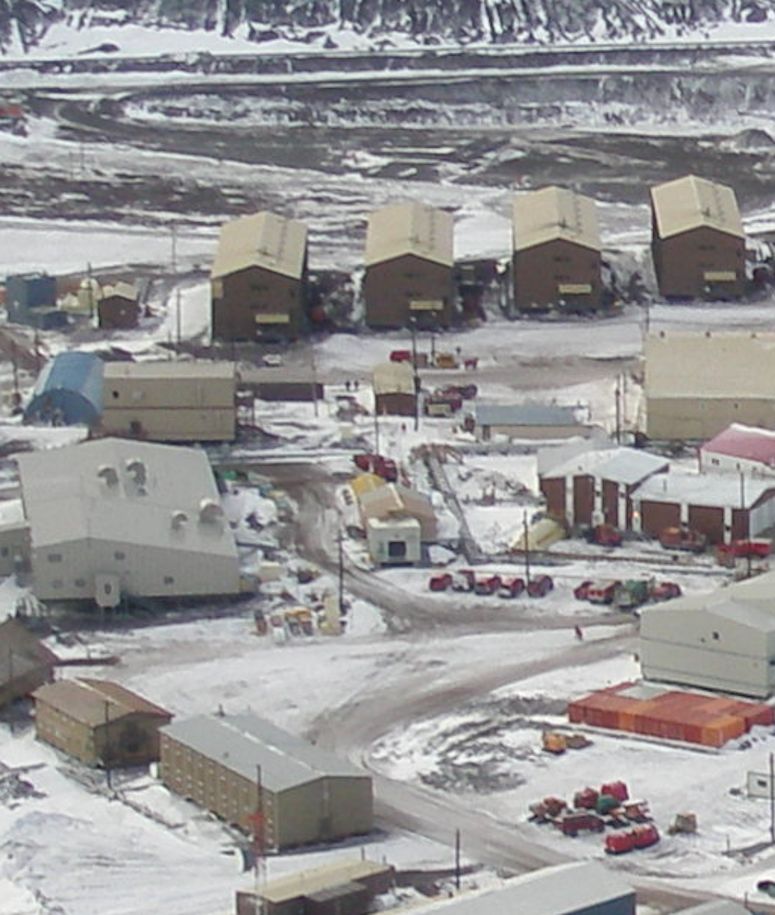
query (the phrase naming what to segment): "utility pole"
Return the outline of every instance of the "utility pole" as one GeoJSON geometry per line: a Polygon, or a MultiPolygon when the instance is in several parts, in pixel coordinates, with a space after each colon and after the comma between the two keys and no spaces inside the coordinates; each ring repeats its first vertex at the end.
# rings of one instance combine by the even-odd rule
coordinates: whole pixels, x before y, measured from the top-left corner
{"type": "Polygon", "coordinates": [[[110,733],[109,729],[110,719],[110,705],[109,700],[105,700],[104,705],[104,716],[105,734],[103,754],[103,761],[106,771],[106,784],[108,789],[112,790],[111,756],[112,750],[110,742],[110,733]]]}
{"type": "Polygon", "coordinates": [[[374,417],[374,427],[375,443],[374,450],[375,454],[379,454],[380,443],[379,436],[379,420],[376,403],[376,398],[375,396],[374,417]]]}
{"type": "Polygon", "coordinates": [[[176,291],[176,337],[178,352],[178,358],[180,354],[179,350],[181,344],[182,328],[181,305],[181,292],[179,287],[176,291]]]}
{"type": "Polygon", "coordinates": [[[340,526],[338,534],[338,600],[340,619],[344,614],[344,554],[343,545],[344,535],[340,526]]]}
{"type": "MultiPolygon", "coordinates": [[[[13,655],[13,650],[9,645],[8,652],[8,676],[9,698],[9,705],[13,698],[13,684],[14,678],[13,655]]],[[[10,720],[10,726],[11,734],[14,735],[14,717],[11,713],[10,720]]]]}
{"type": "Polygon", "coordinates": [[[13,402],[14,410],[18,409],[21,404],[21,397],[19,387],[18,355],[16,342],[12,338],[10,346],[13,377],[13,402]]]}
{"type": "Polygon", "coordinates": [[[174,223],[171,228],[171,268],[173,273],[177,273],[177,228],[174,223]]]}
{"type": "Polygon", "coordinates": [[[312,390],[314,409],[314,416],[317,418],[319,414],[317,390],[317,370],[315,350],[313,342],[311,350],[312,382],[312,390]]]}
{"type": "Polygon", "coordinates": [[[526,586],[530,584],[530,566],[529,529],[527,511],[523,512],[523,526],[524,548],[525,578],[525,582],[526,586]]]}
{"type": "Polygon", "coordinates": [[[614,392],[615,398],[615,439],[618,445],[621,441],[621,397],[620,376],[617,375],[614,392]]]}
{"type": "Polygon", "coordinates": [[[260,765],[256,765],[257,808],[253,819],[254,823],[253,838],[254,864],[254,909],[255,915],[263,915],[265,909],[263,897],[260,893],[261,884],[265,882],[265,870],[266,866],[265,855],[265,823],[263,801],[262,770],[260,765]]]}
{"type": "Polygon", "coordinates": [[[416,432],[419,428],[419,413],[420,391],[420,380],[418,372],[416,340],[416,324],[415,319],[410,319],[410,324],[412,339],[412,356],[415,400],[414,421],[414,428],[416,432]]]}
{"type": "Polygon", "coordinates": [[[770,811],[770,833],[771,843],[775,844],[775,759],[772,751],[769,755],[769,789],[770,811]]]}
{"type": "Polygon", "coordinates": [[[455,885],[457,890],[460,891],[461,865],[461,836],[460,829],[456,829],[455,836],[455,885]]]}
{"type": "Polygon", "coordinates": [[[87,263],[87,289],[89,308],[89,316],[91,321],[94,317],[94,296],[92,272],[92,268],[91,263],[87,263]]]}

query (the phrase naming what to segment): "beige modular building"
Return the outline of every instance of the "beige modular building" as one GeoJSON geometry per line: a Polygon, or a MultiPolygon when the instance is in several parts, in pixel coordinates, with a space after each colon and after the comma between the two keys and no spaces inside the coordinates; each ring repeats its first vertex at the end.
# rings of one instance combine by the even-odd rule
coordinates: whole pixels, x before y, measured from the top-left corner
{"type": "Polygon", "coordinates": [[[162,442],[200,442],[233,441],[236,435],[236,373],[233,363],[213,363],[198,361],[161,361],[148,363],[110,362],[105,364],[103,372],[102,413],[100,431],[104,434],[162,442]]]}
{"type": "Polygon", "coordinates": [[[376,365],[373,370],[373,388],[375,403],[375,414],[380,415],[392,415],[415,416],[417,397],[415,389],[415,380],[414,371],[411,365],[405,362],[388,362],[376,365]]]}
{"type": "Polygon", "coordinates": [[[211,311],[213,340],[248,341],[275,339],[296,339],[307,329],[306,294],[308,261],[306,224],[264,211],[236,219],[222,226],[216,255],[211,272],[211,311]]]}
{"type": "Polygon", "coordinates": [[[171,722],[172,714],[118,684],[109,681],[83,678],[75,680],[61,680],[42,686],[34,692],[36,737],[91,766],[114,767],[144,765],[159,759],[159,728],[171,722]]]}
{"type": "Polygon", "coordinates": [[[25,514],[30,528],[33,592],[38,599],[94,601],[106,609],[117,606],[123,598],[172,598],[238,594],[240,587],[239,561],[233,534],[224,516],[212,471],[204,453],[193,449],[115,439],[105,439],[17,456],[25,514]]]}
{"type": "MultiPolygon", "coordinates": [[[[357,858],[340,861],[312,868],[274,880],[259,890],[259,901],[263,904],[262,915],[366,915],[370,910],[375,896],[389,892],[396,884],[393,866],[357,858]]],[[[236,892],[236,915],[255,915],[258,910],[255,889],[236,892]]]]}
{"type": "Polygon", "coordinates": [[[664,297],[684,299],[709,298],[734,299],[743,295],[745,280],[745,235],[734,191],[729,187],[692,175],[659,185],[651,189],[652,230],[652,254],[660,292],[664,297]]]}
{"type": "Polygon", "coordinates": [[[718,589],[710,594],[685,597],[644,609],[641,613],[639,654],[643,676],[650,679],[761,698],[765,698],[775,693],[775,614],[772,607],[772,595],[775,590],[775,573],[770,573],[718,589]]]}
{"type": "Polygon", "coordinates": [[[422,555],[420,522],[414,518],[407,517],[403,518],[390,518],[383,520],[376,518],[369,518],[366,524],[367,547],[374,563],[381,566],[414,565],[421,560],[422,555]]]}
{"type": "Polygon", "coordinates": [[[535,403],[515,404],[498,404],[476,403],[474,410],[474,427],[477,438],[482,441],[490,441],[498,437],[534,440],[557,440],[580,436],[585,437],[592,434],[595,428],[582,424],[577,417],[578,408],[548,404],[535,403]]]}
{"type": "Polygon", "coordinates": [[[15,700],[31,694],[45,683],[52,679],[57,657],[17,620],[10,618],[0,624],[0,709],[15,700]]]}
{"type": "Polygon", "coordinates": [[[351,764],[249,713],[238,715],[198,716],[171,724],[161,731],[161,780],[174,792],[193,801],[247,832],[255,832],[256,813],[260,806],[265,847],[278,850],[306,844],[337,840],[370,832],[373,826],[372,778],[351,764]]]}
{"type": "Polygon", "coordinates": [[[365,255],[365,274],[362,287],[366,325],[376,328],[404,327],[414,321],[418,327],[448,327],[452,320],[454,303],[454,220],[450,213],[416,202],[408,202],[388,206],[372,212],[368,219],[365,255]]]}
{"type": "Polygon", "coordinates": [[[733,422],[775,430],[775,334],[722,332],[688,333],[660,331],[647,337],[645,352],[645,388],[648,437],[655,440],[701,441],[712,438],[733,422]]]}
{"type": "Polygon", "coordinates": [[[421,540],[425,542],[435,541],[437,534],[437,519],[431,500],[420,492],[397,483],[374,484],[368,480],[371,475],[363,475],[352,483],[358,495],[362,520],[366,527],[371,520],[391,520],[407,518],[413,518],[419,523],[421,540]]]}
{"type": "Polygon", "coordinates": [[[552,186],[518,195],[513,201],[512,220],[514,300],[518,311],[542,311],[558,306],[570,311],[586,311],[600,307],[602,303],[601,254],[602,248],[595,201],[565,188],[552,186]]]}

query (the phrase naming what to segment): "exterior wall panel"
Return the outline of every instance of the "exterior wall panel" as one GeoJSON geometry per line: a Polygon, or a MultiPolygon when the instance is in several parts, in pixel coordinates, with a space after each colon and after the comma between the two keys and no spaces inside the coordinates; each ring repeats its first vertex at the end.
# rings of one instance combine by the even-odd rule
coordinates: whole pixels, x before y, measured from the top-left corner
{"type": "Polygon", "coordinates": [[[743,294],[745,278],[745,243],[743,239],[708,227],[701,227],[661,240],[654,229],[652,248],[654,263],[661,295],[670,298],[738,298],[743,294]],[[734,273],[735,281],[721,282],[710,281],[705,277],[708,271],[734,273]]]}
{"type": "Polygon", "coordinates": [[[421,311],[414,313],[420,326],[448,327],[451,322],[454,297],[453,268],[412,255],[405,255],[388,261],[373,264],[367,267],[363,281],[362,291],[366,309],[366,324],[372,327],[395,328],[407,326],[411,317],[410,302],[414,300],[439,300],[443,302],[443,310],[436,312],[421,311]]]}
{"type": "Polygon", "coordinates": [[[652,537],[658,537],[665,528],[680,526],[680,506],[675,503],[664,503],[644,501],[640,503],[641,529],[644,533],[652,537]]]}
{"type": "Polygon", "coordinates": [[[653,440],[674,440],[691,441],[708,440],[735,422],[765,428],[775,428],[775,401],[769,398],[738,397],[718,398],[704,400],[693,397],[657,397],[647,396],[647,435],[653,440]]]}
{"type": "Polygon", "coordinates": [[[521,311],[543,311],[564,301],[568,310],[586,310],[599,308],[602,304],[601,253],[562,239],[559,239],[513,253],[513,265],[515,306],[521,311]],[[580,294],[565,294],[560,291],[561,285],[588,285],[591,292],[580,294]]]}
{"type": "Polygon", "coordinates": [[[551,479],[541,479],[540,484],[541,491],[547,503],[547,513],[553,518],[557,520],[573,523],[573,519],[566,519],[566,507],[565,496],[566,484],[564,478],[553,478],[551,479]]]}
{"type": "Polygon", "coordinates": [[[588,525],[592,523],[594,508],[594,481],[592,476],[577,476],[573,478],[574,493],[573,497],[574,519],[574,523],[580,525],[588,525]]]}
{"type": "Polygon", "coordinates": [[[211,281],[212,301],[212,339],[231,341],[253,341],[260,337],[260,329],[263,325],[274,334],[283,338],[296,339],[306,330],[305,309],[306,264],[302,280],[290,278],[257,266],[248,268],[211,281]],[[282,314],[288,317],[288,323],[269,325],[257,324],[256,314],[282,314]]]}

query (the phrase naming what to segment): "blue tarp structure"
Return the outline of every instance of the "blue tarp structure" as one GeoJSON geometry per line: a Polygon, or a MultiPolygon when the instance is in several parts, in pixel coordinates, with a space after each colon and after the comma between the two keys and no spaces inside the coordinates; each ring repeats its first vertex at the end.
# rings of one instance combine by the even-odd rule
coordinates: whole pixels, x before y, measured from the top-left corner
{"type": "Polygon", "coordinates": [[[30,400],[24,412],[24,423],[51,425],[84,425],[92,427],[98,424],[102,411],[103,362],[97,355],[72,351],[59,354],[43,368],[37,380],[30,400]]]}

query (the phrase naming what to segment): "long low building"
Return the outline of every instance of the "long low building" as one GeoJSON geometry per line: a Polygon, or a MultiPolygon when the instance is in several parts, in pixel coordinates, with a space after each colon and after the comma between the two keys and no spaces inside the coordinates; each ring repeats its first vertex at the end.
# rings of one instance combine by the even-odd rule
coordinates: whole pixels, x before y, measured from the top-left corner
{"type": "Polygon", "coordinates": [[[173,723],[161,731],[161,779],[171,790],[195,802],[248,832],[254,832],[258,810],[263,824],[263,840],[268,848],[281,849],[369,833],[373,827],[373,802],[371,777],[351,764],[251,714],[199,716],[173,723]]]}
{"type": "Polygon", "coordinates": [[[9,618],[0,625],[0,708],[17,699],[29,695],[52,679],[57,657],[17,620],[9,618]]]}

